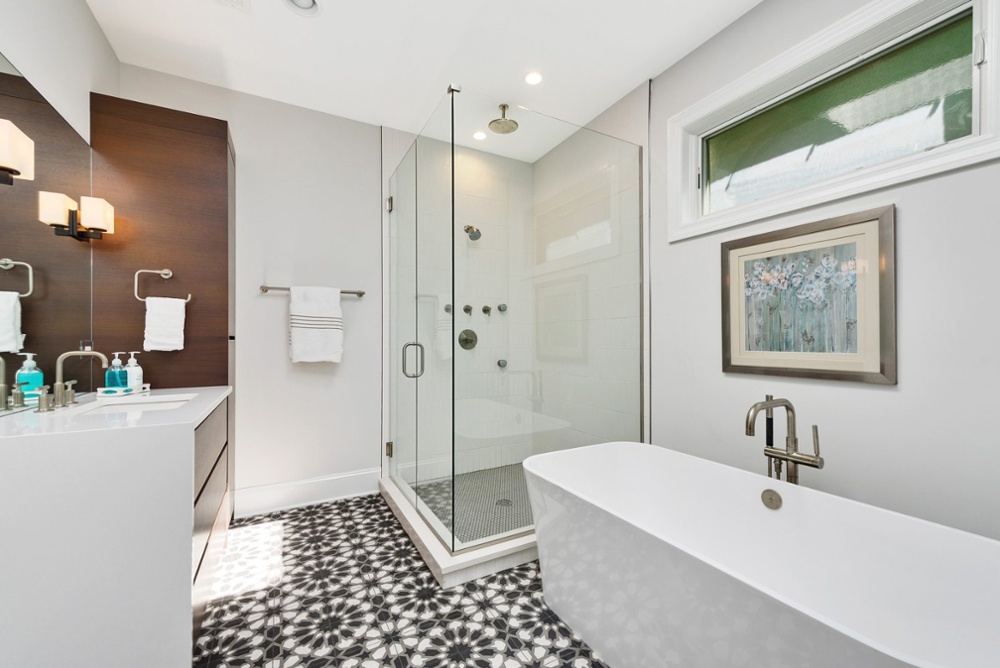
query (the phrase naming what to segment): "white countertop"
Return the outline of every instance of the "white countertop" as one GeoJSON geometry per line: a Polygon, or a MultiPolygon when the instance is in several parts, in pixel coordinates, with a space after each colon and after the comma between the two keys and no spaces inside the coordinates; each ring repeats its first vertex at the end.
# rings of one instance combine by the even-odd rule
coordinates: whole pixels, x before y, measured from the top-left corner
{"type": "Polygon", "coordinates": [[[127,429],[171,425],[189,425],[192,429],[202,422],[233,390],[228,386],[202,387],[153,390],[147,394],[99,400],[94,392],[77,396],[78,404],[38,414],[34,408],[17,412],[0,414],[0,439],[34,435],[70,433],[110,429],[127,429]]]}

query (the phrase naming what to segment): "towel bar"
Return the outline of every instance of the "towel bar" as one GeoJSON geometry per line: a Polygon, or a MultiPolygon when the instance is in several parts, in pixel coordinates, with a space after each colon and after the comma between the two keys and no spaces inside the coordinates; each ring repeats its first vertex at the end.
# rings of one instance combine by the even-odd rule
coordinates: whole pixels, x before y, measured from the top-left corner
{"type": "Polygon", "coordinates": [[[33,292],[33,267],[28,263],[14,261],[8,258],[0,259],[0,269],[6,270],[10,270],[15,266],[23,266],[27,268],[28,272],[28,289],[26,293],[18,293],[20,297],[29,297],[33,292]]]}
{"type": "MultiPolygon", "coordinates": [[[[272,290],[281,291],[289,291],[290,287],[278,286],[260,285],[260,293],[267,293],[272,290]]],[[[363,290],[341,290],[341,294],[348,294],[355,295],[362,298],[367,293],[363,290]]]]}
{"type": "MultiPolygon", "coordinates": [[[[170,279],[173,275],[171,269],[163,269],[161,270],[138,270],[134,276],[134,295],[136,299],[142,302],[146,302],[146,299],[139,296],[138,288],[139,274],[146,273],[158,274],[164,279],[170,279]]],[[[191,302],[192,297],[190,293],[189,293],[185,301],[187,303],[191,302]]]]}

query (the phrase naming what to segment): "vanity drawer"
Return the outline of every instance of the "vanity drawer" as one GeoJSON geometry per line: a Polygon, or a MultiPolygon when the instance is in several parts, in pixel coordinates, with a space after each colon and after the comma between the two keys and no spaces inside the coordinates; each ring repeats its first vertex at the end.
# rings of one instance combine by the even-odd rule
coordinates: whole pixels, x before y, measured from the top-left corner
{"type": "Polygon", "coordinates": [[[224,400],[195,430],[194,475],[193,495],[196,500],[199,494],[228,439],[228,400],[224,400]]]}
{"type": "Polygon", "coordinates": [[[228,479],[227,472],[227,453],[224,447],[215,466],[194,506],[193,515],[192,578],[195,576],[201,563],[210,534],[226,492],[228,479]]]}

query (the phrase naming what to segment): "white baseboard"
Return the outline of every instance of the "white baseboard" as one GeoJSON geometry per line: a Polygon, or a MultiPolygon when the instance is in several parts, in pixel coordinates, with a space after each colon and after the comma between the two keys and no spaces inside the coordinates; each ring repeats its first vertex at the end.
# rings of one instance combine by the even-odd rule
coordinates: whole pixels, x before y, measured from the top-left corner
{"type": "Polygon", "coordinates": [[[378,482],[381,472],[379,467],[330,476],[237,489],[235,516],[239,518],[361,495],[378,493],[379,489],[378,482]]]}

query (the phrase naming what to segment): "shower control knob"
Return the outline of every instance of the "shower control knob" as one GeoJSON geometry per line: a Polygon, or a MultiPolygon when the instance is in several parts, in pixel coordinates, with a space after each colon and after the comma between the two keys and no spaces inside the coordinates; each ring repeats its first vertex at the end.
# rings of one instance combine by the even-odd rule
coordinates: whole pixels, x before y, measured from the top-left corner
{"type": "Polygon", "coordinates": [[[465,314],[471,315],[472,311],[472,306],[467,304],[463,306],[463,310],[465,314]]]}
{"type": "Polygon", "coordinates": [[[450,304],[446,304],[444,308],[444,311],[449,314],[452,313],[452,305],[450,304]]]}
{"type": "Polygon", "coordinates": [[[502,312],[506,312],[508,307],[506,303],[502,303],[497,306],[498,311],[502,312]]]}
{"type": "Polygon", "coordinates": [[[482,311],[485,315],[489,316],[491,312],[491,307],[487,305],[482,306],[482,311]]]}
{"type": "Polygon", "coordinates": [[[466,350],[471,350],[477,345],[478,337],[474,330],[466,329],[459,334],[458,340],[460,347],[466,350]]]}
{"type": "Polygon", "coordinates": [[[497,366],[502,369],[506,368],[508,363],[506,359],[501,359],[497,361],[497,366]]]}

